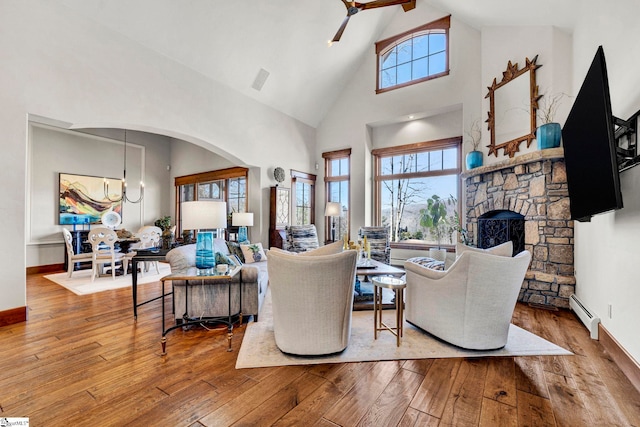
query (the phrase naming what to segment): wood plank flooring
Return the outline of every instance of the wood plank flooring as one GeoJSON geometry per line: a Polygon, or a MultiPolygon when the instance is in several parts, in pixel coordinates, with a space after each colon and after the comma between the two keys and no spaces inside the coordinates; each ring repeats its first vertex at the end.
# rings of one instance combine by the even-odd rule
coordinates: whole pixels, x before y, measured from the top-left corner
{"type": "MultiPolygon", "coordinates": [[[[235,370],[235,360],[245,328],[235,328],[232,352],[226,352],[226,331],[176,330],[168,335],[167,356],[160,356],[160,300],[139,308],[138,322],[133,321],[130,288],[83,296],[78,296],[43,278],[41,273],[27,276],[28,322],[0,328],[0,417],[29,417],[31,426],[266,426],[605,426],[640,426],[640,395],[598,343],[590,339],[586,330],[570,311],[551,312],[518,304],[512,322],[574,352],[575,356],[460,359],[432,359],[267,368],[235,370]]],[[[140,285],[140,300],[159,295],[159,284],[140,285]]]]}

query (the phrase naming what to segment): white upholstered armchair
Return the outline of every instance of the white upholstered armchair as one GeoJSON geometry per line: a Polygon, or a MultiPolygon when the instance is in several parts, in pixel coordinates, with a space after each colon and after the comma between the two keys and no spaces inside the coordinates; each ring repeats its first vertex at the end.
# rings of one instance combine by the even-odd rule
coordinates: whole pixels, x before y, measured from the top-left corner
{"type": "Polygon", "coordinates": [[[497,255],[469,250],[462,252],[449,269],[443,271],[433,270],[409,261],[405,262],[407,286],[406,291],[406,320],[445,341],[466,349],[484,350],[501,348],[506,344],[512,315],[531,257],[530,251],[523,251],[514,257],[497,255]]]}
{"type": "Polygon", "coordinates": [[[269,281],[272,297],[274,331],[276,344],[282,352],[298,355],[320,355],[340,352],[346,348],[350,338],[352,309],[357,253],[351,250],[329,255],[315,255],[307,256],[272,250],[269,254],[268,267],[269,281]]]}

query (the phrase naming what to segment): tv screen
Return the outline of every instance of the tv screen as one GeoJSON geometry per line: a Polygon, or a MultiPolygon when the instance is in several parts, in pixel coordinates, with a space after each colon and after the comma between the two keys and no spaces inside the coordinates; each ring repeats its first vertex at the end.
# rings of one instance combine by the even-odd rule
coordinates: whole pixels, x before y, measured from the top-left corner
{"type": "Polygon", "coordinates": [[[614,118],[612,114],[606,65],[603,48],[599,47],[562,130],[568,189],[570,201],[571,218],[578,221],[588,221],[594,215],[623,207],[616,153],[616,143],[614,135],[614,118]]]}

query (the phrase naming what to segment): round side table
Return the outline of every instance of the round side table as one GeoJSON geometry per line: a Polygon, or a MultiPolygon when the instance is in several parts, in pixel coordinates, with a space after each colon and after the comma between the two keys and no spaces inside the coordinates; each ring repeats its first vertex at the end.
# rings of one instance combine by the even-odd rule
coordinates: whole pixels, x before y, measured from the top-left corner
{"type": "Polygon", "coordinates": [[[374,339],[377,339],[378,332],[387,330],[397,336],[397,346],[399,347],[401,343],[401,338],[403,335],[403,326],[404,290],[406,287],[406,282],[404,279],[387,276],[376,276],[371,279],[374,286],[374,339]],[[396,322],[395,327],[391,327],[385,324],[382,320],[382,294],[383,288],[392,289],[395,293],[396,322]]]}

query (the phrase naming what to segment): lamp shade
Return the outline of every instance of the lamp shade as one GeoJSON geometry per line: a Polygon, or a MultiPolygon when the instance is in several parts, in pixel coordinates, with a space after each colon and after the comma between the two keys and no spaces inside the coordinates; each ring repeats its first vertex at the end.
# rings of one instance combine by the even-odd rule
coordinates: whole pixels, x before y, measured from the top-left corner
{"type": "Polygon", "coordinates": [[[235,226],[253,226],[253,213],[249,213],[233,212],[232,215],[232,225],[235,226]]]}
{"type": "Polygon", "coordinates": [[[227,227],[227,215],[226,202],[216,201],[189,201],[182,203],[181,207],[182,219],[182,229],[189,230],[212,229],[221,229],[227,227]]]}
{"type": "Polygon", "coordinates": [[[328,202],[326,205],[325,212],[325,216],[336,217],[340,216],[341,210],[341,208],[340,203],[334,202],[328,202]]]}

